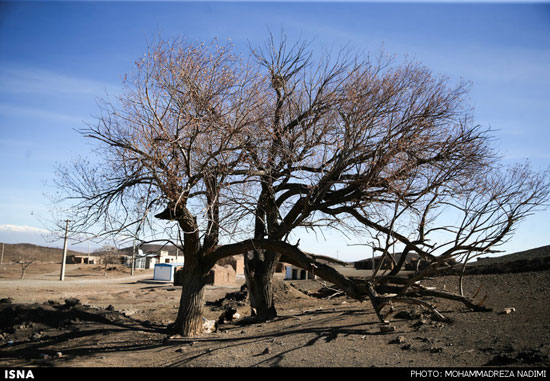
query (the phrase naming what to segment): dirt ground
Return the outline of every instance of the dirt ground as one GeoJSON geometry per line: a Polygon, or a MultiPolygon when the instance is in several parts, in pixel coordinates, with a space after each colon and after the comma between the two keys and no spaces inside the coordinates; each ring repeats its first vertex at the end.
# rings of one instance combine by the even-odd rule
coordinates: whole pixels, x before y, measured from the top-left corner
{"type": "MultiPolygon", "coordinates": [[[[153,281],[153,270],[140,270],[132,277],[127,269],[117,268],[104,272],[102,267],[91,265],[67,265],[65,281],[59,281],[59,264],[32,264],[21,281],[19,265],[0,265],[0,367],[34,366],[41,367],[470,367],[493,366],[520,367],[548,367],[550,363],[550,270],[509,274],[483,274],[466,276],[465,293],[471,296],[479,290],[476,301],[486,296],[485,303],[493,312],[471,312],[458,302],[430,300],[451,321],[444,323],[433,320],[421,309],[396,304],[391,320],[392,332],[382,332],[370,303],[361,303],[339,294],[333,295],[318,281],[276,281],[275,294],[279,316],[274,321],[258,324],[250,322],[248,302],[239,291],[244,280],[241,276],[236,283],[222,286],[207,286],[205,313],[207,319],[217,320],[227,307],[234,307],[241,316],[230,322],[220,323],[216,332],[190,339],[170,335],[165,329],[175,318],[181,289],[169,283],[153,281]]],[[[456,292],[457,276],[444,276],[425,282],[427,286],[437,285],[456,292]]]]}

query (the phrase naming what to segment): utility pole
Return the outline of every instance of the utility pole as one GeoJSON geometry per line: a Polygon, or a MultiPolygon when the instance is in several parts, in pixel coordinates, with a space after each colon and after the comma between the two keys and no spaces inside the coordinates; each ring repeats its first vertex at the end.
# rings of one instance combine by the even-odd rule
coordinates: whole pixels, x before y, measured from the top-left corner
{"type": "Polygon", "coordinates": [[[66,220],[66,226],[64,242],[63,254],[61,266],[60,281],[64,281],[65,270],[65,266],[67,254],[68,233],[68,232],[70,220],[66,220]]]}
{"type": "Polygon", "coordinates": [[[134,276],[135,266],[135,240],[134,238],[133,245],[132,257],[131,270],[131,275],[134,276]]]}

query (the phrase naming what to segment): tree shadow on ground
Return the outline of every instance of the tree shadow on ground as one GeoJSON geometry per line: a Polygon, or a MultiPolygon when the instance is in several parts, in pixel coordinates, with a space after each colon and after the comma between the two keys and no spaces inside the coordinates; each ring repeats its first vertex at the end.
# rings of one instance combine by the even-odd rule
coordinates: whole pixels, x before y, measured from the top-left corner
{"type": "Polygon", "coordinates": [[[116,344],[105,338],[118,334],[132,336],[139,334],[162,334],[166,332],[165,327],[151,324],[147,321],[142,321],[131,318],[111,308],[104,309],[69,303],[64,305],[52,302],[40,304],[0,304],[0,331],[6,337],[11,339],[0,346],[0,360],[32,360],[51,356],[43,355],[54,354],[58,351],[52,348],[62,349],[64,359],[96,353],[119,351],[130,351],[150,348],[163,343],[150,344],[152,343],[137,344],[132,340],[127,340],[116,344]]]}
{"type": "MultiPolygon", "coordinates": [[[[373,317],[374,313],[359,309],[352,311],[316,310],[288,316],[282,316],[264,324],[271,331],[251,335],[236,337],[189,338],[173,342],[173,347],[181,346],[187,344],[191,346],[198,341],[201,345],[195,351],[186,353],[185,358],[170,362],[167,366],[174,367],[185,366],[202,357],[238,347],[244,347],[252,343],[266,343],[266,346],[276,341],[282,341],[288,337],[304,335],[308,339],[293,347],[278,353],[271,353],[267,347],[265,351],[250,356],[252,358],[264,357],[249,366],[260,366],[265,365],[278,366],[285,357],[298,350],[315,345],[320,342],[330,342],[335,340],[340,336],[356,336],[361,337],[381,335],[385,333],[372,331],[367,328],[380,324],[373,317]],[[365,314],[365,320],[359,323],[345,324],[340,320],[351,314],[365,314]],[[288,322],[296,319],[296,324],[291,324],[281,327],[276,323],[288,322]],[[315,320],[309,321],[301,320],[315,315],[315,320]],[[274,323],[273,327],[269,327],[270,323],[274,323]]],[[[231,326],[235,327],[244,327],[242,321],[231,326]]]]}

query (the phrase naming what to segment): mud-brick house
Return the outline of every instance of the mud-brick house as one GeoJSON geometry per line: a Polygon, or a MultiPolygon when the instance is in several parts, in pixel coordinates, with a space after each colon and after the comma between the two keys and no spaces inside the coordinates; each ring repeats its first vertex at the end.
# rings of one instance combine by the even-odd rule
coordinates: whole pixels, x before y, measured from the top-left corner
{"type": "Polygon", "coordinates": [[[85,255],[68,255],[66,259],[66,263],[69,264],[100,264],[101,262],[101,257],[99,256],[85,255]]]}
{"type": "MultiPolygon", "coordinates": [[[[223,265],[216,264],[210,271],[207,276],[206,284],[211,285],[222,285],[235,284],[236,280],[236,273],[234,269],[231,265],[223,265]]],[[[175,266],[171,264],[161,264],[155,266],[155,272],[158,267],[173,266],[175,272],[173,280],[175,286],[179,286],[183,285],[183,269],[179,266],[175,266]]]]}
{"type": "Polygon", "coordinates": [[[235,255],[237,256],[233,256],[224,258],[217,262],[217,264],[221,266],[230,265],[234,270],[237,276],[238,275],[244,275],[244,256],[242,255],[235,255]]]}
{"type": "Polygon", "coordinates": [[[208,274],[207,277],[207,284],[213,285],[234,284],[236,281],[236,273],[232,265],[227,265],[221,266],[216,264],[208,274]]]}

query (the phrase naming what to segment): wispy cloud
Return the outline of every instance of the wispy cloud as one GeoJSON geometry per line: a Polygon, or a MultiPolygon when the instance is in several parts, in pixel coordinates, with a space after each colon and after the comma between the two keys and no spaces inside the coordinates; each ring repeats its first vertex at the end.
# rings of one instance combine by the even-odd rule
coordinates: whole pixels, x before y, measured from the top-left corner
{"type": "Polygon", "coordinates": [[[2,93],[15,94],[84,94],[98,96],[104,95],[106,93],[112,94],[118,92],[120,87],[111,83],[77,77],[65,74],[34,67],[23,67],[5,66],[0,69],[0,90],[2,93]]]}
{"type": "Polygon", "coordinates": [[[86,118],[77,116],[35,108],[26,106],[20,106],[8,104],[0,104],[0,114],[5,114],[17,116],[34,117],[32,118],[46,119],[81,124],[86,118]]]}

